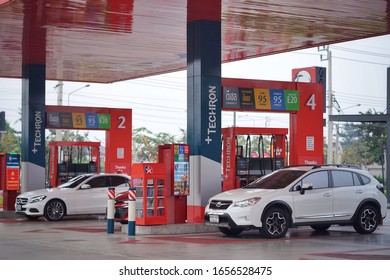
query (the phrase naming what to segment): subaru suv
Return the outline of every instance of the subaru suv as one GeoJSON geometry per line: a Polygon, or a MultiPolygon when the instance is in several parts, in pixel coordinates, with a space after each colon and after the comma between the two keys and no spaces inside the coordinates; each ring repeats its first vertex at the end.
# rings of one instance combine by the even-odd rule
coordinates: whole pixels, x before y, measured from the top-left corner
{"type": "Polygon", "coordinates": [[[375,231],[386,215],[387,207],[387,199],[382,185],[366,171],[352,166],[332,165],[317,165],[315,166],[300,166],[284,168],[262,177],[242,188],[223,192],[212,197],[206,206],[204,218],[206,225],[216,226],[223,234],[231,236],[237,235],[245,230],[254,229],[259,229],[261,235],[267,238],[280,238],[285,236],[289,228],[294,226],[310,226],[316,231],[325,231],[332,225],[352,225],[356,231],[362,234],[369,234],[375,231]]]}

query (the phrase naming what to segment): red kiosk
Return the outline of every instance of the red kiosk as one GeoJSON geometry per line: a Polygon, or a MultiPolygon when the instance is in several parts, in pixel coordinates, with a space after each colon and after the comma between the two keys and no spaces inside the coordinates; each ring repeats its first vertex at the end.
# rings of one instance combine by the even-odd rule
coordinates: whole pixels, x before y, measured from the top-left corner
{"type": "MultiPolygon", "coordinates": [[[[151,225],[172,224],[185,223],[187,216],[187,196],[190,190],[189,185],[189,146],[185,144],[168,144],[159,146],[159,163],[134,163],[132,167],[132,187],[136,188],[136,225],[151,225]]],[[[126,220],[127,215],[123,216],[126,220]]]]}
{"type": "Polygon", "coordinates": [[[132,167],[132,187],[136,189],[136,225],[159,225],[167,223],[167,198],[168,194],[167,181],[164,164],[160,163],[135,163],[132,167]]]}

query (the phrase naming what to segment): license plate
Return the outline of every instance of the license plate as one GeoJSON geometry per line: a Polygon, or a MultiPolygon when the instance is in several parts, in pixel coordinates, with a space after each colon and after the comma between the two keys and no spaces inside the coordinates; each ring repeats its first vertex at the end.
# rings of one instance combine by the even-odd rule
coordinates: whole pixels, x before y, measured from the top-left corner
{"type": "Polygon", "coordinates": [[[22,205],[18,204],[16,206],[16,210],[19,211],[23,210],[22,209],[22,205]]]}
{"type": "Polygon", "coordinates": [[[212,223],[219,223],[219,215],[209,215],[209,221],[212,223]]]}

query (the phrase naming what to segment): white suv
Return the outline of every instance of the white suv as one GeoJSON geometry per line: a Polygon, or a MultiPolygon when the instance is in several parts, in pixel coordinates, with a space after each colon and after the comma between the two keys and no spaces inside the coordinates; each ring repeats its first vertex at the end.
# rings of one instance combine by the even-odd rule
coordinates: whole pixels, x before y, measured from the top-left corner
{"type": "Polygon", "coordinates": [[[283,168],[265,176],[240,189],[231,190],[216,195],[210,199],[205,211],[205,224],[218,227],[221,232],[227,235],[238,235],[244,230],[257,228],[265,238],[280,238],[285,236],[289,227],[304,225],[310,226],[317,231],[327,230],[331,225],[352,225],[357,232],[367,234],[374,232],[378,225],[382,223],[387,211],[387,199],[382,185],[366,171],[348,166],[320,165],[316,166],[302,166],[283,168]]]}

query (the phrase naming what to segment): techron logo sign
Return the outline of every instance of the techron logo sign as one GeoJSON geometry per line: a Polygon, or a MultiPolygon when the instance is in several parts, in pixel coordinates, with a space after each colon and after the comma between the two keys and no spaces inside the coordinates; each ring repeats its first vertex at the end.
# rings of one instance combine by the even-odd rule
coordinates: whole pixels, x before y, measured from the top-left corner
{"type": "Polygon", "coordinates": [[[202,112],[201,117],[202,121],[201,136],[201,154],[214,161],[220,162],[221,154],[220,156],[221,150],[221,87],[215,83],[211,82],[211,83],[206,84],[207,88],[205,90],[206,93],[202,99],[202,112]]]}
{"type": "Polygon", "coordinates": [[[208,94],[208,119],[207,136],[205,140],[205,142],[209,145],[212,140],[213,142],[213,134],[216,134],[217,130],[217,119],[219,114],[217,112],[217,104],[216,104],[218,100],[216,90],[216,86],[211,86],[210,84],[208,94]]]}

